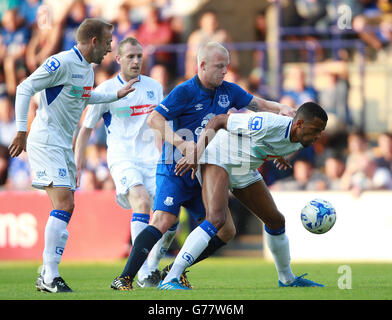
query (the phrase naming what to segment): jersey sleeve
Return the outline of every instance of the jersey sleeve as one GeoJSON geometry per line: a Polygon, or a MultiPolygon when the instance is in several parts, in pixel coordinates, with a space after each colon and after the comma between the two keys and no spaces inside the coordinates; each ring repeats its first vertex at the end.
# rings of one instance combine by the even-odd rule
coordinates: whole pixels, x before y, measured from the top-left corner
{"type": "Polygon", "coordinates": [[[189,95],[185,89],[185,88],[181,86],[177,86],[177,87],[173,89],[170,93],[154,110],[158,112],[165,118],[168,120],[172,120],[179,116],[187,105],[189,100],[189,95]]]}
{"type": "Polygon", "coordinates": [[[231,107],[233,107],[239,110],[249,105],[252,99],[253,99],[253,95],[249,93],[236,84],[234,83],[230,83],[231,88],[230,88],[233,94],[233,103],[231,107]]]}
{"type": "Polygon", "coordinates": [[[234,113],[229,115],[227,123],[227,131],[232,133],[245,135],[250,136],[264,137],[268,131],[268,123],[269,123],[267,114],[263,112],[256,113],[234,113]]]}
{"type": "Polygon", "coordinates": [[[17,130],[20,131],[27,131],[27,116],[31,97],[36,93],[48,88],[64,85],[67,80],[68,76],[67,60],[57,55],[55,56],[51,56],[26,79],[17,87],[15,102],[15,114],[17,130]]]}
{"type": "MultiPolygon", "coordinates": [[[[93,129],[104,113],[108,111],[110,107],[109,103],[102,103],[98,104],[91,104],[87,107],[87,111],[84,118],[83,125],[84,127],[93,129]]],[[[96,93],[100,94],[104,94],[105,90],[104,86],[100,85],[95,90],[96,93]]]]}

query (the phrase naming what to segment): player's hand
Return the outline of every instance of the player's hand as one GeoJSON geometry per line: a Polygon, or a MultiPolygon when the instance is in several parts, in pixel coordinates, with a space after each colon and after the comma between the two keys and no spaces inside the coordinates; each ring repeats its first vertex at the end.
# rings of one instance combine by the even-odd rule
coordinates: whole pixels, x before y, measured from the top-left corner
{"type": "Polygon", "coordinates": [[[137,77],[133,79],[132,79],[122,88],[117,92],[118,99],[120,99],[124,97],[129,94],[129,93],[134,91],[135,89],[133,86],[132,88],[133,84],[134,84],[139,81],[138,77],[137,77]]]}
{"type": "Polygon", "coordinates": [[[195,160],[191,160],[189,159],[193,157],[191,156],[186,156],[182,158],[177,162],[177,163],[174,171],[177,176],[182,176],[187,172],[190,170],[192,170],[191,178],[192,180],[195,178],[197,170],[198,170],[198,165],[195,160]]]}
{"type": "Polygon", "coordinates": [[[157,105],[155,104],[153,105],[149,105],[148,108],[148,113],[150,113],[155,109],[157,105]]]}
{"type": "Polygon", "coordinates": [[[192,169],[192,173],[191,178],[194,179],[197,171],[198,166],[197,161],[197,146],[195,142],[194,141],[184,142],[183,146],[181,146],[180,151],[183,153],[184,157],[180,159],[177,163],[174,171],[176,175],[182,176],[187,172],[192,169]]]}
{"type": "Polygon", "coordinates": [[[273,161],[278,170],[288,170],[286,169],[292,168],[292,166],[285,158],[281,157],[278,158],[273,161]]]}
{"type": "Polygon", "coordinates": [[[296,114],[296,109],[294,109],[294,108],[284,104],[280,104],[280,109],[279,114],[281,115],[288,116],[294,118],[296,114]]]}
{"type": "Polygon", "coordinates": [[[22,131],[18,131],[15,137],[11,143],[8,148],[10,156],[13,157],[15,157],[19,156],[22,151],[26,151],[26,145],[27,137],[27,133],[22,131]]]}

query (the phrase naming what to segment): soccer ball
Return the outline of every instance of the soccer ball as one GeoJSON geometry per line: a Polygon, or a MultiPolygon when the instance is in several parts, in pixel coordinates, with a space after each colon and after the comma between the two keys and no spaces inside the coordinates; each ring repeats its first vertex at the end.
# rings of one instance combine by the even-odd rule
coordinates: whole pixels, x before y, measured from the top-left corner
{"type": "Polygon", "coordinates": [[[334,226],[336,219],[336,212],[334,208],[331,203],[325,200],[321,199],[314,199],[307,203],[305,207],[301,210],[301,220],[303,225],[306,229],[312,233],[318,234],[322,234],[327,232],[334,226]]]}

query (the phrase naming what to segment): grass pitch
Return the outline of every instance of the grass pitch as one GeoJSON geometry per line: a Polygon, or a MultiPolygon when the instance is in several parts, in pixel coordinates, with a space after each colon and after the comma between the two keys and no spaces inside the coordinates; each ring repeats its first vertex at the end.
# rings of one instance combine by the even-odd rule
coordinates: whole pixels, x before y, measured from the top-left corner
{"type": "MultiPolygon", "coordinates": [[[[278,288],[277,274],[273,264],[260,258],[217,258],[208,259],[190,268],[189,279],[194,288],[189,291],[160,291],[154,288],[136,289],[132,292],[121,292],[110,289],[110,284],[114,277],[120,274],[125,264],[125,260],[121,260],[109,262],[76,262],[64,261],[60,266],[60,273],[75,292],[63,294],[52,294],[35,291],[35,283],[40,262],[10,262],[0,261],[0,300],[178,300],[328,300],[392,300],[392,263],[292,263],[292,269],[297,276],[308,272],[307,278],[325,285],[325,288],[278,288]]],[[[164,260],[161,265],[161,269],[170,261],[164,260]]]]}

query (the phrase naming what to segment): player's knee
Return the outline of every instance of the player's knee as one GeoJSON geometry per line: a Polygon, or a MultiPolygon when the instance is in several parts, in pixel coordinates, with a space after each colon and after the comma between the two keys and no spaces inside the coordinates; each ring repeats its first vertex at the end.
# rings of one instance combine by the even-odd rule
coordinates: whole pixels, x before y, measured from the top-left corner
{"type": "Polygon", "coordinates": [[[58,201],[55,206],[55,210],[56,209],[62,210],[68,212],[72,214],[74,210],[74,202],[70,200],[61,200],[63,201],[58,201]]]}
{"type": "Polygon", "coordinates": [[[133,203],[132,202],[131,207],[134,208],[134,212],[143,213],[150,213],[150,200],[148,199],[139,199],[139,200],[135,202],[137,203],[133,203]]]}
{"type": "Polygon", "coordinates": [[[178,220],[178,218],[174,215],[173,214],[161,211],[159,211],[154,213],[150,224],[159,230],[163,234],[171,228],[178,220]]]}
{"type": "Polygon", "coordinates": [[[227,243],[230,241],[235,237],[236,233],[236,229],[234,225],[233,224],[227,225],[227,224],[222,228],[220,229],[218,235],[220,239],[226,243],[227,243]]]}
{"type": "Polygon", "coordinates": [[[220,210],[217,210],[212,213],[214,214],[207,214],[207,219],[210,223],[214,225],[217,230],[219,230],[225,225],[226,219],[225,211],[224,210],[218,211],[220,210]]]}
{"type": "Polygon", "coordinates": [[[273,230],[277,230],[285,227],[285,217],[278,211],[276,211],[274,215],[273,215],[265,221],[265,223],[269,229],[273,230]]]}

